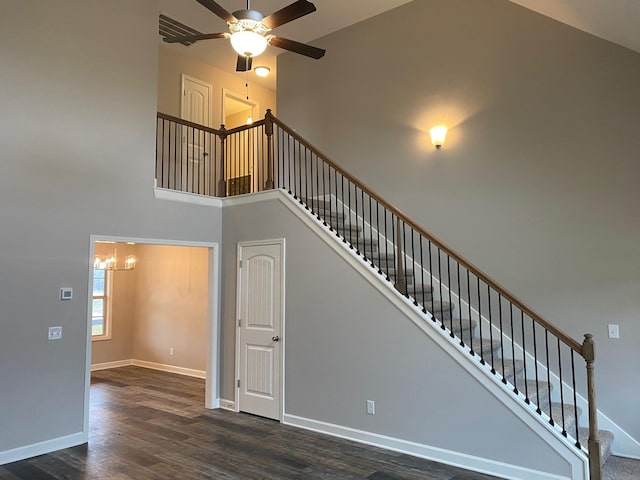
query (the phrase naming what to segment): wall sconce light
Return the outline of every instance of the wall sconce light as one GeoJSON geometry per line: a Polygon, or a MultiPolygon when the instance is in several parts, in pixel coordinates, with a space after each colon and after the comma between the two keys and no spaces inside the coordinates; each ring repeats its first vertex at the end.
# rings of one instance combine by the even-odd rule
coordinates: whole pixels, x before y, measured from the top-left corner
{"type": "Polygon", "coordinates": [[[265,66],[259,66],[254,69],[256,75],[260,77],[264,78],[268,76],[270,72],[269,68],[265,66]]]}
{"type": "Polygon", "coordinates": [[[448,130],[446,126],[440,126],[435,126],[430,130],[430,134],[432,142],[436,149],[440,149],[445,142],[446,136],[448,130]]]}

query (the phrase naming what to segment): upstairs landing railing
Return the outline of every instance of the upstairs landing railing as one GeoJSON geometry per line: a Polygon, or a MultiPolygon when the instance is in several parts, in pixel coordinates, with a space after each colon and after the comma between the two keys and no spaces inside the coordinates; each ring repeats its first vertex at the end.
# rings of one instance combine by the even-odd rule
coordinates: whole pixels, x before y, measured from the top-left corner
{"type": "Polygon", "coordinates": [[[527,404],[552,426],[557,426],[564,437],[571,438],[576,448],[582,449],[578,420],[577,386],[586,389],[589,421],[588,454],[591,480],[601,480],[601,460],[594,380],[595,347],[592,335],[586,334],[581,344],[549,322],[462,256],[446,245],[306,141],[268,111],[264,120],[229,130],[209,128],[158,112],[156,177],[157,187],[195,194],[222,197],[279,188],[285,190],[390,282],[437,326],[454,338],[527,404]],[[586,369],[576,369],[576,356],[584,358],[586,369]],[[552,395],[550,384],[558,385],[558,392],[552,395]]]}

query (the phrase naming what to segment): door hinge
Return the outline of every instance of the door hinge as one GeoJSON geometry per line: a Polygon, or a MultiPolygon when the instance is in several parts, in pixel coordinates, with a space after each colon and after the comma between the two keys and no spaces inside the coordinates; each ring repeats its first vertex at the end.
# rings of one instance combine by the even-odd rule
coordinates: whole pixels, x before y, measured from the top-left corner
{"type": "Polygon", "coordinates": [[[238,327],[241,327],[241,319],[238,319],[238,327]]]}
{"type": "Polygon", "coordinates": [[[242,260],[240,260],[239,263],[239,267],[241,270],[242,266],[242,260]]]}
{"type": "Polygon", "coordinates": [[[240,379],[238,379],[237,382],[237,387],[240,388],[240,379]]]}
{"type": "Polygon", "coordinates": [[[186,96],[186,89],[184,89],[183,92],[183,96],[186,96]]]}

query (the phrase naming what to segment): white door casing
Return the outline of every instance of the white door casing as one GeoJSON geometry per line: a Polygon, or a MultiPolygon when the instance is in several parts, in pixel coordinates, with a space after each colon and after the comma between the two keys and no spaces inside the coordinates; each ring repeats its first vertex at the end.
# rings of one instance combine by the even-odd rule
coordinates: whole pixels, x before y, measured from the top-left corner
{"type": "MultiPolygon", "coordinates": [[[[208,190],[210,183],[206,177],[212,170],[204,165],[207,160],[211,161],[209,145],[211,141],[210,135],[193,128],[183,127],[182,138],[182,161],[180,170],[181,178],[180,183],[183,191],[195,190],[195,193],[212,194],[208,190]]],[[[191,122],[209,127],[211,120],[211,102],[213,86],[211,84],[190,76],[182,74],[181,79],[181,118],[191,122]]]]}
{"type": "Polygon", "coordinates": [[[284,240],[262,242],[242,243],[238,246],[238,339],[238,410],[274,419],[281,420],[282,414],[282,396],[284,333],[283,325],[284,271],[284,240]]]}

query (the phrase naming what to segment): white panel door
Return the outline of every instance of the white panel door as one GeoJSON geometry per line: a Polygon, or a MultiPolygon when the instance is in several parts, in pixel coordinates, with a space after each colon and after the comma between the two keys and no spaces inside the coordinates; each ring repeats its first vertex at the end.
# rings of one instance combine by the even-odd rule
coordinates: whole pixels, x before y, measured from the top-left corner
{"type": "Polygon", "coordinates": [[[279,243],[240,247],[239,284],[239,407],[241,411],[279,420],[281,416],[281,377],[283,334],[282,329],[283,245],[279,243]]]}
{"type": "MultiPolygon", "coordinates": [[[[184,126],[182,134],[182,162],[180,170],[182,190],[201,194],[212,194],[209,190],[210,185],[209,178],[211,170],[204,162],[211,161],[209,154],[211,139],[209,135],[201,130],[184,126]]],[[[182,84],[181,118],[206,127],[210,127],[212,84],[183,74],[182,84]]]]}

